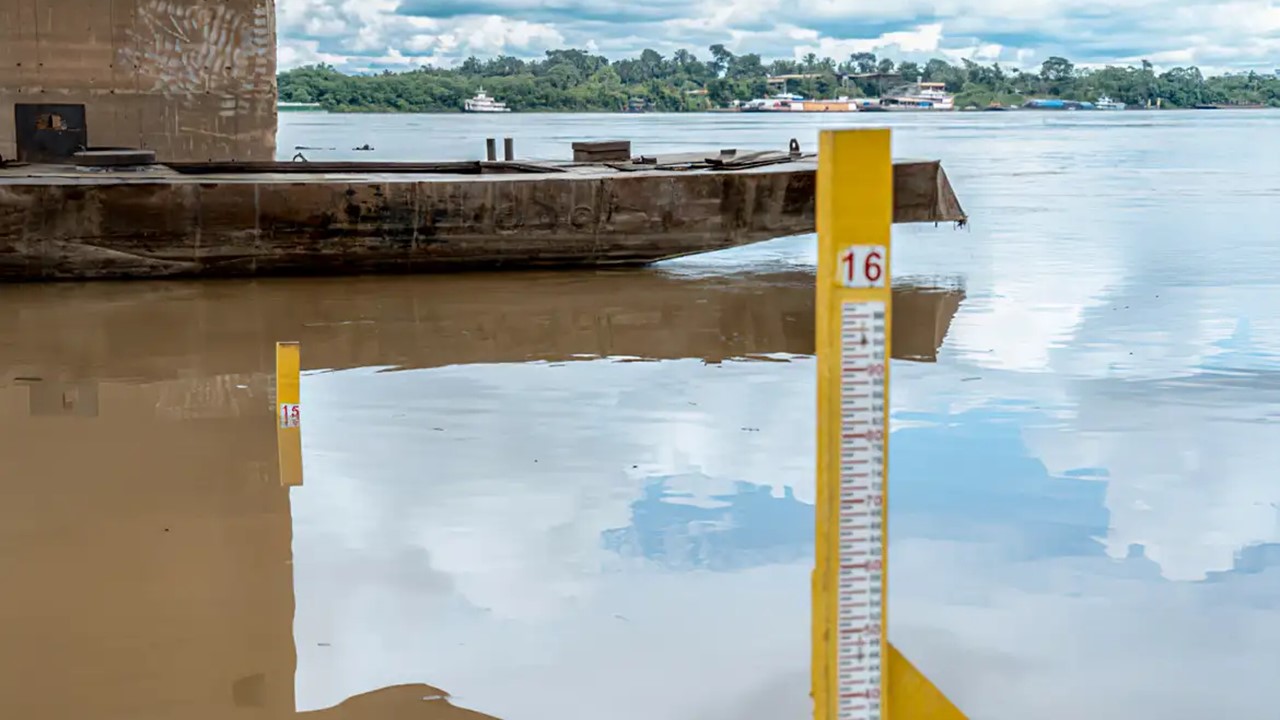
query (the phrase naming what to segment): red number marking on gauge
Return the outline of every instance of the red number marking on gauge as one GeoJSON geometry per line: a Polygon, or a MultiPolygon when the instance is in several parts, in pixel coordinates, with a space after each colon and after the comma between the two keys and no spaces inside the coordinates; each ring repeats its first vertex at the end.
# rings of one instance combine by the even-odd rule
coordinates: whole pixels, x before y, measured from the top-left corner
{"type": "Polygon", "coordinates": [[[859,287],[863,288],[884,287],[885,275],[884,259],[886,255],[885,247],[878,245],[856,245],[847,248],[841,252],[838,267],[838,283],[846,287],[859,287]]]}

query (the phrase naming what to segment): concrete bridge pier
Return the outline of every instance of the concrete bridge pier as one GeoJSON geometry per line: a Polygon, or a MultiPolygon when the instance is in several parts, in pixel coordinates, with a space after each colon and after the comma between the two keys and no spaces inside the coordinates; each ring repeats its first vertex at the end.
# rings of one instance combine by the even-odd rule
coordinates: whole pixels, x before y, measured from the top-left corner
{"type": "Polygon", "coordinates": [[[276,37],[274,0],[0,0],[0,157],[36,161],[41,153],[77,145],[154,149],[159,161],[274,160],[276,127],[276,37]]]}

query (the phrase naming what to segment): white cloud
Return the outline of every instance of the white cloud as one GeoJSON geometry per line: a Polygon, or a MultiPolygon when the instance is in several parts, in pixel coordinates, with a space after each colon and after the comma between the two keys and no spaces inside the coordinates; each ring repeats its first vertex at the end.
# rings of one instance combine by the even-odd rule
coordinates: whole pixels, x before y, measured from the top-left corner
{"type": "Polygon", "coordinates": [[[821,57],[844,58],[856,52],[873,52],[883,56],[899,58],[916,53],[938,53],[943,37],[941,24],[934,23],[920,26],[912,30],[889,32],[873,38],[859,39],[838,39],[827,37],[819,37],[817,30],[794,29],[791,37],[812,43],[796,46],[795,57],[799,58],[811,52],[821,57]]]}
{"type": "Polygon", "coordinates": [[[347,62],[345,56],[319,52],[317,41],[305,40],[280,45],[278,49],[278,62],[281,67],[295,67],[304,65],[323,64],[321,63],[337,65],[347,62]]]}
{"type": "Polygon", "coordinates": [[[738,362],[710,368],[698,359],[634,364],[604,360],[522,365],[468,365],[387,373],[366,369],[308,375],[303,384],[314,418],[303,437],[307,484],[292,491],[298,709],[320,709],[364,691],[425,678],[457,695],[456,703],[505,717],[591,717],[607,709],[613,718],[706,717],[721,703],[750,706],[763,687],[782,682],[797,690],[767,701],[804,712],[807,647],[807,552],[798,561],[733,572],[669,573],[641,558],[630,559],[603,547],[603,532],[633,526],[632,505],[653,480],[670,478],[669,491],[688,494],[683,503],[706,507],[740,480],[771,488],[775,497],[794,486],[799,502],[812,503],[812,395],[790,391],[814,373],[811,359],[790,363],[738,362]],[[621,672],[607,657],[626,657],[621,672]],[[748,639],[740,633],[744,621],[754,628],[748,639]]]}
{"type": "MultiPolygon", "coordinates": [[[[454,694],[456,704],[505,717],[551,718],[620,717],[796,717],[806,712],[808,559],[724,572],[662,570],[661,564],[619,557],[600,544],[601,533],[634,523],[631,506],[647,482],[668,475],[684,503],[706,507],[741,479],[780,491],[791,484],[805,504],[812,500],[812,394],[795,390],[813,379],[812,359],[785,364],[731,363],[709,368],[698,361],[459,366],[378,374],[371,368],[308,376],[303,385],[313,414],[304,436],[307,483],[292,491],[298,709],[323,708],[366,690],[426,679],[454,694]],[[742,424],[760,429],[744,444],[742,424]]],[[[1238,669],[1276,668],[1273,651],[1280,627],[1264,610],[1280,576],[1276,568],[1178,587],[1100,555],[1012,560],[1024,538],[994,522],[996,537],[980,542],[902,537],[893,548],[892,638],[973,717],[1124,718],[1147,711],[1178,720],[1199,717],[1225,695],[1242,717],[1275,703],[1277,690],[1238,669]]],[[[1136,541],[1170,580],[1195,579],[1231,567],[1234,550],[1276,537],[1274,484],[1262,475],[1280,459],[1257,454],[1265,433],[1217,429],[1186,394],[1160,404],[1124,401],[1122,383],[1065,382],[1080,415],[1058,432],[1026,434],[1030,451],[1056,472],[1099,462],[1112,470],[1107,492],[1112,555],[1136,541]],[[1097,424],[1119,417],[1156,430],[1107,435],[1097,424]]],[[[896,394],[900,410],[933,411],[953,397],[964,364],[902,365],[911,393],[896,394]]],[[[1050,374],[996,371],[977,395],[1016,396],[1030,382],[1065,384],[1050,374]]],[[[945,514],[926,518],[940,528],[955,519],[945,514]]]]}
{"type": "Polygon", "coordinates": [[[1265,717],[1280,699],[1280,689],[1257,679],[1280,670],[1273,648],[1280,639],[1280,625],[1269,619],[1269,606],[1280,581],[1276,568],[1215,583],[1174,586],[1111,568],[1104,558],[1053,558],[1010,563],[1005,546],[912,539],[895,548],[891,573],[891,636],[900,649],[971,717],[1010,720],[1016,718],[1124,720],[1141,717],[1193,720],[1228,710],[1242,717],[1265,717]]]}
{"type": "Polygon", "coordinates": [[[557,47],[595,47],[613,56],[634,54],[649,46],[667,54],[682,46],[705,54],[705,47],[718,42],[737,52],[756,52],[767,58],[800,56],[809,52],[841,58],[859,50],[918,61],[932,56],[1025,66],[1057,53],[1089,65],[1150,59],[1160,65],[1198,64],[1207,69],[1251,68],[1270,71],[1280,50],[1280,6],[1266,0],[1237,0],[1221,4],[1206,0],[952,0],[893,3],[835,0],[696,0],[656,0],[640,5],[609,0],[563,0],[551,4],[524,0],[484,0],[469,4],[453,0],[280,0],[278,5],[282,68],[320,57],[338,57],[343,69],[375,69],[388,63],[419,61],[448,66],[472,54],[486,56],[500,53],[532,57],[557,47]]]}
{"type": "Polygon", "coordinates": [[[483,50],[489,54],[496,54],[516,50],[526,55],[529,50],[547,47],[556,47],[564,43],[564,38],[559,31],[549,25],[518,20],[507,19],[499,16],[488,16],[481,18],[467,18],[460,22],[457,31],[463,38],[463,43],[466,47],[483,50]]]}

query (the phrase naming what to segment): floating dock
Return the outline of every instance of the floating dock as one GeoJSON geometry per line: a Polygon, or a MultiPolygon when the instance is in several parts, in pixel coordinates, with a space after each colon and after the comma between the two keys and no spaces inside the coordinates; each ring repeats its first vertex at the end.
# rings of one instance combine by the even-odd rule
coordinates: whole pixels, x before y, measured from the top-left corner
{"type": "MultiPolygon", "coordinates": [[[[12,163],[0,167],[0,281],[387,273],[535,267],[636,265],[814,231],[816,159],[793,144],[788,152],[729,151],[580,162],[311,163],[307,162],[179,162],[112,167],[12,163]]],[[[966,217],[939,162],[930,160],[894,162],[894,222],[964,222],[966,217]]]]}

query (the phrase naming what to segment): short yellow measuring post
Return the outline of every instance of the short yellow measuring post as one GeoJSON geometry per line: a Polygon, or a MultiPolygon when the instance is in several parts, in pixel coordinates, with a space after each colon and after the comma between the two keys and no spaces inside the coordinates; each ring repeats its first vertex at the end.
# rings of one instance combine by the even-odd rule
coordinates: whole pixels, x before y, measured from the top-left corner
{"type": "Polygon", "coordinates": [[[818,370],[817,554],[813,582],[812,690],[816,720],[963,720],[964,716],[887,641],[887,543],[890,330],[891,318],[890,250],[893,215],[893,174],[890,132],[886,128],[821,132],[816,204],[819,247],[816,335],[818,370]]]}
{"type": "Polygon", "coordinates": [[[280,479],[282,486],[299,486],[303,485],[301,445],[300,372],[300,345],[296,342],[277,342],[276,347],[276,418],[280,479]]]}

